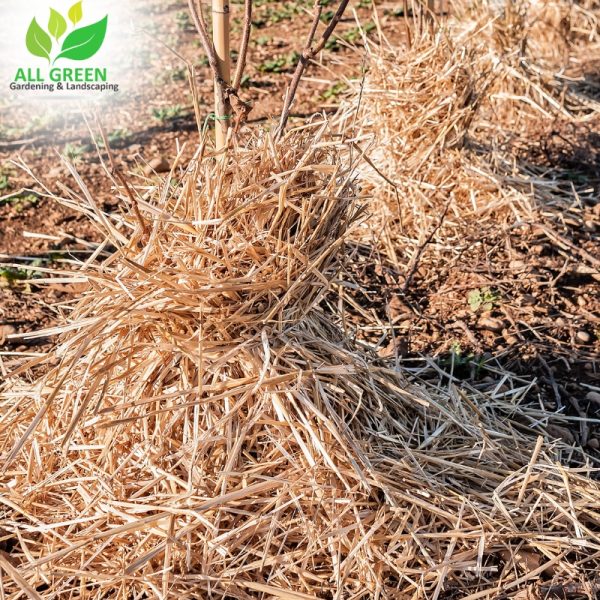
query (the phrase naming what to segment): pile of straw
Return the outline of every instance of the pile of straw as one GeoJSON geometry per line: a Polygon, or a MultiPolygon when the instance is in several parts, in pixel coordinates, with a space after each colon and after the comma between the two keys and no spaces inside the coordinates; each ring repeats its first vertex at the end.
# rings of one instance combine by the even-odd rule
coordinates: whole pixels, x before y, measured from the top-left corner
{"type": "Polygon", "coordinates": [[[92,216],[116,251],[101,263],[87,261],[76,275],[90,284],[60,333],[58,344],[45,358],[15,371],[1,394],[0,448],[2,453],[0,560],[3,597],[56,598],[367,598],[442,597],[449,593],[472,599],[517,591],[533,581],[590,586],[599,562],[598,514],[593,503],[600,490],[586,475],[555,463],[560,447],[548,446],[537,434],[550,415],[520,402],[528,387],[485,394],[469,387],[436,387],[410,380],[350,343],[318,304],[344,262],[344,238],[358,213],[352,171],[339,144],[326,140],[323,128],[292,133],[275,145],[268,137],[221,160],[204,156],[202,148],[174,186],[171,179],[146,190],[131,214],[112,220],[98,212],[81,179],[83,210],[92,216]]]}
{"type": "Polygon", "coordinates": [[[328,137],[329,123],[294,131],[277,143],[267,136],[215,159],[201,145],[189,166],[175,166],[165,181],[135,190],[116,181],[116,193],[133,206],[124,216],[104,215],[71,165],[81,193],[61,200],[86,212],[107,238],[90,260],[59,276],[89,285],[61,328],[55,348],[44,357],[13,370],[0,394],[0,596],[8,598],[158,598],[313,599],[477,598],[597,593],[600,564],[600,517],[596,506],[600,491],[587,464],[575,470],[565,467],[571,448],[547,441],[546,426],[558,417],[524,401],[531,386],[522,380],[484,392],[449,376],[437,385],[389,365],[345,335],[324,299],[347,262],[346,239],[361,239],[368,228],[395,226],[393,255],[400,244],[417,255],[433,228],[450,250],[484,214],[514,222],[534,210],[524,184],[505,186],[508,176],[519,179],[504,155],[482,152],[480,111],[490,109],[490,94],[502,84],[486,43],[459,44],[451,26],[443,36],[418,38],[410,50],[372,50],[370,71],[360,96],[361,130],[375,140],[362,161],[363,139],[352,134],[351,148],[328,137]],[[363,219],[367,194],[375,194],[368,227],[353,227],[363,219]]]}
{"type": "MultiPolygon", "coordinates": [[[[362,146],[368,162],[360,167],[362,181],[372,197],[370,227],[360,230],[356,241],[362,244],[378,239],[378,249],[395,269],[410,274],[400,287],[410,285],[410,275],[418,260],[431,277],[430,285],[438,285],[449,265],[473,251],[473,264],[486,260],[482,240],[492,245],[505,245],[508,232],[525,224],[553,225],[547,208],[551,208],[560,224],[560,213],[591,197],[589,186],[565,186],[569,172],[559,173],[515,159],[547,128],[563,123],[594,127],[600,116],[600,102],[581,78],[566,73],[582,70],[582,59],[598,50],[598,5],[547,0],[536,2],[524,0],[517,3],[454,2],[450,17],[439,20],[436,30],[424,29],[403,46],[393,46],[383,38],[377,43],[366,41],[368,65],[366,77],[355,84],[356,92],[340,117],[343,124],[359,121],[361,134],[370,141],[362,146]],[[423,256],[426,247],[435,249],[423,256]]],[[[580,220],[595,218],[585,206],[580,220]]],[[[583,268],[594,269],[598,265],[593,260],[583,268]]]]}

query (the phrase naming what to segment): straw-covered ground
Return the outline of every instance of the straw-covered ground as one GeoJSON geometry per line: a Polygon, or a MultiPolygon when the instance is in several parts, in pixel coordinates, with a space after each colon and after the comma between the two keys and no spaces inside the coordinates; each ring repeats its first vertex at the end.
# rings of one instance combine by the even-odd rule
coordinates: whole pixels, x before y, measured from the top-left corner
{"type": "MultiPolygon", "coordinates": [[[[0,544],[1,596],[8,598],[207,598],[262,599],[547,598],[596,597],[600,584],[600,517],[594,418],[570,412],[526,374],[499,368],[497,355],[475,362],[453,346],[448,358],[404,362],[403,345],[423,322],[453,343],[432,311],[436,296],[429,291],[427,307],[418,298],[429,285],[457,304],[467,288],[472,318],[521,355],[551,348],[581,360],[590,394],[598,336],[597,180],[584,168],[574,179],[563,163],[542,165],[530,132],[548,125],[594,128],[599,116],[594,87],[568,70],[598,48],[597,25],[600,6],[547,1],[498,8],[453,6],[447,18],[416,20],[406,46],[367,43],[367,71],[332,122],[317,117],[276,141],[267,133],[245,133],[225,156],[217,156],[202,142],[191,160],[176,160],[168,177],[144,188],[113,178],[114,193],[130,210],[106,215],[72,164],[64,161],[78,187],[57,200],[86,214],[106,240],[84,263],[46,273],[48,280],[83,286],[79,302],[65,313],[54,348],[26,364],[11,363],[0,397],[0,544]],[[552,295],[561,310],[568,310],[568,279],[585,287],[588,321],[577,323],[572,339],[555,340],[544,322],[533,332],[518,326],[525,296],[552,295]],[[545,248],[535,258],[560,259],[560,270],[533,290],[519,287],[519,272],[531,266],[525,253],[535,237],[545,248]],[[495,266],[508,257],[515,263],[496,286],[495,266]],[[360,268],[364,256],[379,256],[377,274],[360,268]],[[459,369],[481,370],[482,377],[461,381],[459,369]],[[393,297],[382,309],[376,295],[393,297]],[[469,281],[451,280],[462,270],[469,281]]],[[[463,335],[482,345],[466,321],[463,335]]]]}

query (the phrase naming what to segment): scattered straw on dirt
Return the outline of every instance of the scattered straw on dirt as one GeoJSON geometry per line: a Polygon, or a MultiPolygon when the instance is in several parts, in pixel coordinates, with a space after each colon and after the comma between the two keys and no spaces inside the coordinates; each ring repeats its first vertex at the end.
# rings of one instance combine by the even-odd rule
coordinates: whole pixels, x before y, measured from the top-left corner
{"type": "Polygon", "coordinates": [[[600,261],[596,236],[598,217],[598,161],[593,147],[600,117],[600,104],[588,76],[582,76],[581,57],[598,46],[597,7],[551,2],[509,4],[507,10],[459,3],[439,30],[414,36],[410,48],[368,43],[368,70],[341,118],[344,123],[360,123],[361,133],[371,141],[361,145],[368,161],[359,167],[364,191],[373,196],[368,224],[356,230],[354,255],[368,264],[376,255],[379,271],[364,273],[358,259],[349,276],[352,285],[343,292],[361,337],[368,339],[383,354],[446,353],[456,346],[481,354],[498,349],[532,361],[540,354],[562,356],[593,373],[598,350],[596,285],[600,261]],[[496,301],[491,315],[469,310],[468,294],[488,289],[496,301]],[[574,319],[574,302],[591,310],[574,319]]]}

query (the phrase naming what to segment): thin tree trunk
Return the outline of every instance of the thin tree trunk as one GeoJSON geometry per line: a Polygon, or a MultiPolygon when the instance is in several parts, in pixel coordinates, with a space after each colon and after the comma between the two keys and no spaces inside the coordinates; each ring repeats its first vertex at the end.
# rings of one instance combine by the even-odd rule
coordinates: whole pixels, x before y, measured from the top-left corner
{"type": "MultiPolygon", "coordinates": [[[[230,45],[229,0],[212,0],[213,30],[213,42],[216,55],[218,72],[220,78],[226,86],[230,85],[230,72],[231,68],[230,61],[230,45]]],[[[227,134],[229,129],[231,116],[231,107],[228,98],[223,96],[223,86],[215,83],[215,141],[217,150],[224,148],[227,142],[227,134]]]]}

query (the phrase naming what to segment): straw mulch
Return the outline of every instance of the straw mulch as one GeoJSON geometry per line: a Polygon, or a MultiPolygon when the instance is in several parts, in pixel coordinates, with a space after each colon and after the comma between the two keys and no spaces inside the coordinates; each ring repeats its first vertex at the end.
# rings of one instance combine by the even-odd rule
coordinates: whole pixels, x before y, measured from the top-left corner
{"type": "MultiPolygon", "coordinates": [[[[325,298],[349,266],[348,251],[374,227],[389,228],[400,205],[407,252],[452,196],[449,225],[466,222],[457,206],[478,216],[527,214],[532,205],[516,187],[499,199],[500,176],[465,160],[465,135],[495,80],[490,68],[477,69],[476,50],[465,50],[443,36],[416,45],[392,70],[388,61],[371,67],[370,78],[386,72],[390,87],[382,94],[383,80],[367,80],[361,100],[381,136],[362,159],[366,143],[351,130],[352,146],[330,139],[326,123],[290,133],[278,144],[266,136],[217,159],[200,147],[190,165],[173,167],[172,177],[137,190],[114,183],[122,202],[136,201],[124,216],[105,216],[73,168],[69,167],[81,191],[61,199],[85,212],[107,236],[95,257],[59,277],[89,286],[60,329],[57,345],[47,356],[13,370],[0,393],[0,596],[8,598],[209,598],[354,599],[538,597],[574,593],[590,597],[597,591],[600,560],[599,488],[585,459],[579,469],[567,468],[570,447],[548,441],[546,426],[557,416],[524,400],[531,386],[524,384],[484,393],[444,374],[436,384],[387,364],[344,333],[343,316],[325,298]]],[[[381,246],[392,255],[399,246],[381,246]]]]}
{"type": "MultiPolygon", "coordinates": [[[[436,315],[465,308],[468,290],[485,286],[499,286],[506,301],[520,306],[521,296],[547,293],[546,272],[575,282],[597,276],[600,260],[592,234],[599,215],[597,208],[598,177],[596,152],[576,149],[574,143],[587,137],[593,145],[600,121],[600,98],[586,73],[586,57],[593,57],[600,48],[598,30],[600,11],[598,4],[548,1],[497,4],[454,2],[449,18],[439,18],[438,28],[413,34],[409,45],[393,46],[382,37],[377,44],[366,40],[367,63],[366,76],[355,84],[355,91],[340,118],[344,124],[359,122],[366,162],[359,166],[364,191],[372,195],[369,222],[354,234],[355,254],[367,263],[374,254],[380,262],[377,283],[353,269],[351,286],[344,291],[361,334],[384,353],[403,352],[401,340],[390,340],[389,324],[404,311],[411,318],[422,311],[425,315],[420,324],[395,322],[398,337],[411,335],[411,349],[450,351],[454,341],[441,320],[438,341],[427,332],[436,315]],[[565,163],[547,165],[547,157],[561,154],[549,146],[557,139],[564,145],[565,163]],[[378,299],[394,300],[394,295],[404,299],[390,312],[378,299]],[[532,257],[531,247],[543,248],[543,258],[532,257]],[[564,130],[579,132],[565,139],[564,130]]],[[[572,357],[572,344],[558,344],[550,323],[533,322],[527,332],[505,317],[503,344],[532,341],[531,357],[540,351],[572,357]]],[[[581,363],[597,360],[598,346],[580,349],[581,363]]],[[[594,317],[583,316],[576,327],[592,332],[597,329],[594,317]]],[[[570,298],[557,301],[561,312],[573,314],[570,298]]],[[[473,334],[462,343],[481,351],[473,334]]]]}
{"type": "Polygon", "coordinates": [[[198,153],[175,188],[169,181],[146,189],[132,213],[116,220],[100,214],[81,180],[81,199],[75,199],[105,233],[115,252],[101,263],[82,263],[76,279],[86,278],[90,287],[68,317],[56,346],[44,359],[14,372],[1,393],[2,517],[0,565],[3,597],[56,598],[393,598],[490,597],[501,592],[511,595],[534,581],[591,587],[600,561],[596,500],[600,491],[585,470],[573,471],[555,462],[559,452],[536,435],[549,415],[519,402],[525,390],[488,395],[454,385],[437,388],[409,381],[347,341],[318,303],[345,261],[344,238],[359,213],[353,172],[341,147],[313,127],[274,144],[267,138],[222,160],[198,153]]]}

